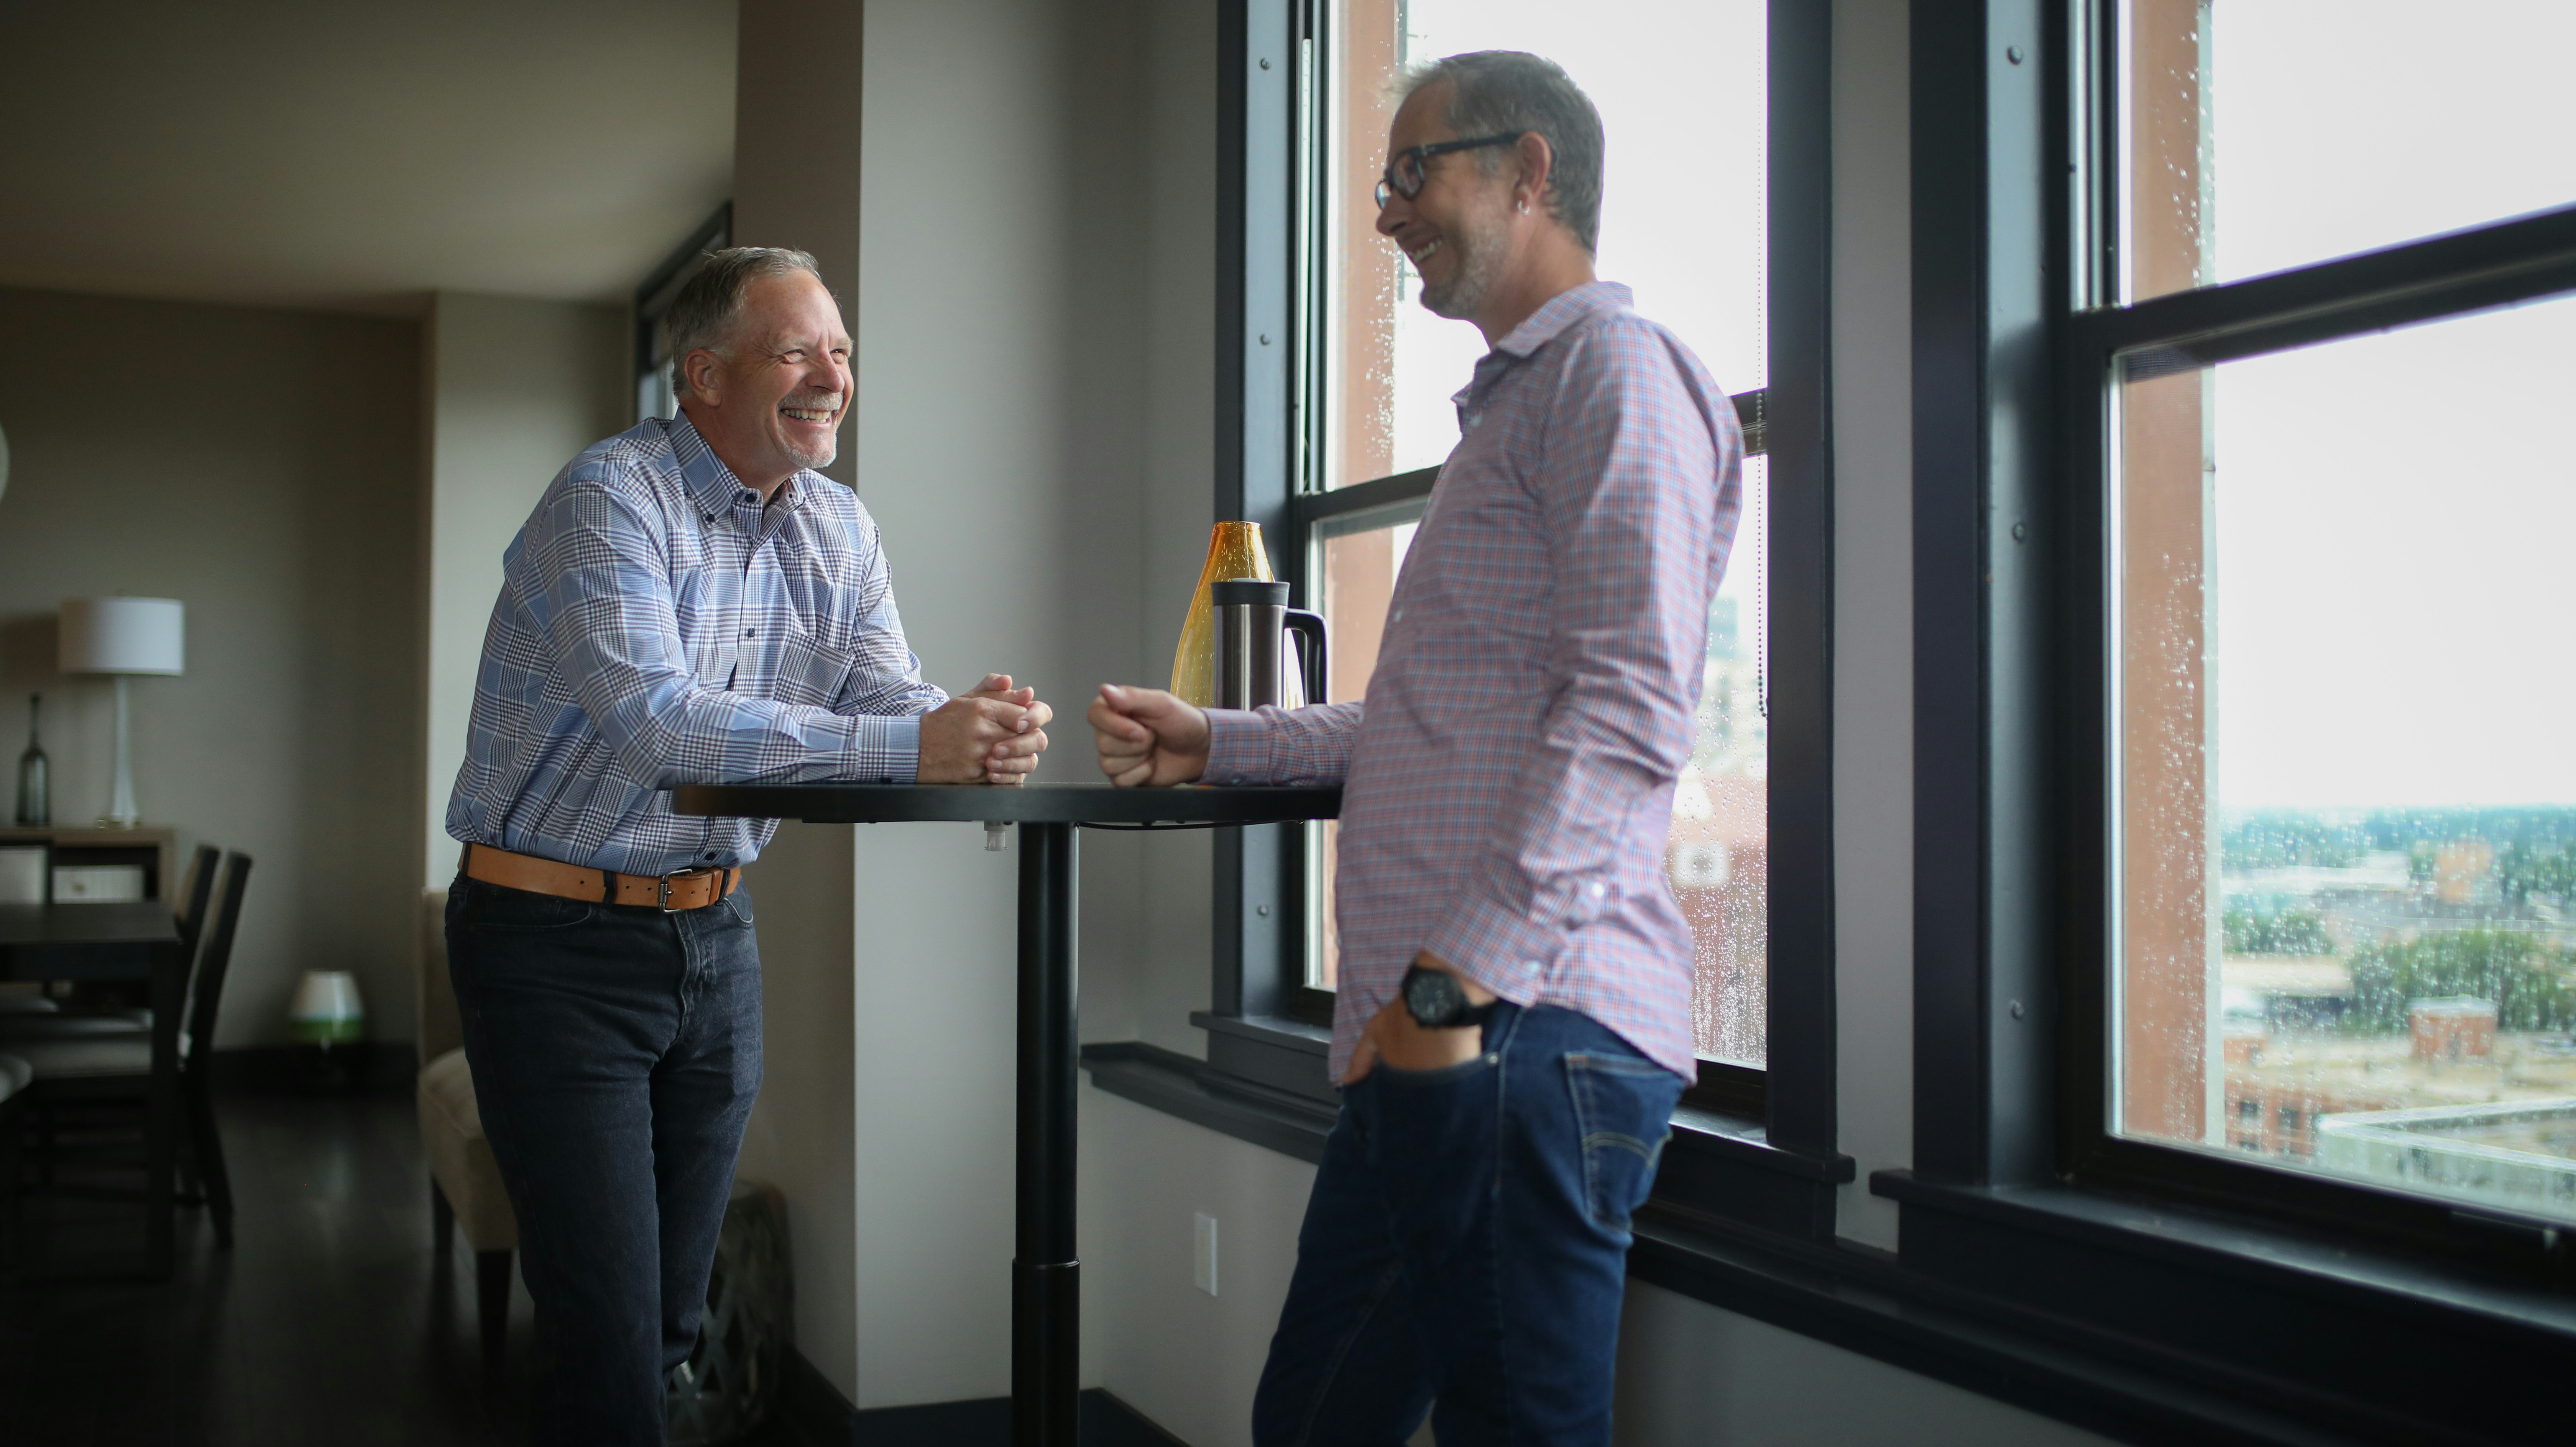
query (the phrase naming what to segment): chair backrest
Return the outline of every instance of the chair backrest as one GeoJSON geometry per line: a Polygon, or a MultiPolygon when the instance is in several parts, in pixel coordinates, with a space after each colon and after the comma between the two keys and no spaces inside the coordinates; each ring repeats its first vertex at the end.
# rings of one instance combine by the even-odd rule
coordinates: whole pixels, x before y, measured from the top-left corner
{"type": "Polygon", "coordinates": [[[247,879],[253,863],[250,857],[235,851],[228,855],[224,884],[203,951],[198,960],[187,1028],[188,1040],[187,1066],[194,1071],[210,1068],[220,1000],[239,921],[247,879]]]}
{"type": "Polygon", "coordinates": [[[415,969],[416,1005],[416,1044],[418,1061],[423,1067],[462,1044],[461,1024],[448,968],[445,934],[445,917],[449,891],[441,887],[422,891],[415,969]]]}
{"type": "Polygon", "coordinates": [[[203,934],[221,857],[220,851],[212,845],[202,843],[196,851],[187,876],[187,899],[177,918],[177,926],[183,950],[192,967],[203,939],[203,934]]]}

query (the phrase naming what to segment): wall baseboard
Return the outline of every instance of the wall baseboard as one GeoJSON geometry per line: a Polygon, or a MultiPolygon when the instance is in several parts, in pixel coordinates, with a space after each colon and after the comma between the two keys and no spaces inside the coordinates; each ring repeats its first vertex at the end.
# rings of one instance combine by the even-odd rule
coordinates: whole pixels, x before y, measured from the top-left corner
{"type": "MultiPolygon", "coordinates": [[[[1010,1402],[1007,1396],[859,1411],[799,1353],[789,1348],[776,1409],[783,1424],[804,1447],[1005,1447],[1010,1439],[1010,1402]]],[[[1081,1434],[1085,1447],[1188,1447],[1185,1443],[1109,1392],[1095,1387],[1081,1392],[1081,1434]]]]}

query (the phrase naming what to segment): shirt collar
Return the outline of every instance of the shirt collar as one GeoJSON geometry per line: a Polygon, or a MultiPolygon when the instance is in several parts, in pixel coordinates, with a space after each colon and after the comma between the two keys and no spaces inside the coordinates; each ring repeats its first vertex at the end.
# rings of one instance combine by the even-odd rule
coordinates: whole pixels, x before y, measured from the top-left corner
{"type": "Polygon", "coordinates": [[[1567,330],[1596,317],[1631,308],[1633,301],[1632,291],[1623,284],[1597,281],[1574,287],[1549,300],[1493,346],[1493,351],[1525,360],[1567,330]]]}
{"type": "Polygon", "coordinates": [[[1463,430],[1471,426],[1481,412],[1483,399],[1509,369],[1533,356],[1563,333],[1595,318],[1626,310],[1632,305],[1632,292],[1623,284],[1597,281],[1574,287],[1549,300],[1497,343],[1476,365],[1467,386],[1453,396],[1463,430]]]}
{"type": "MultiPolygon", "coordinates": [[[[758,495],[736,477],[696,430],[683,409],[663,422],[686,488],[705,511],[721,513],[734,507],[747,492],[756,500],[758,495]]],[[[784,483],[774,500],[784,507],[799,508],[803,505],[805,470],[798,471],[784,483]]]]}

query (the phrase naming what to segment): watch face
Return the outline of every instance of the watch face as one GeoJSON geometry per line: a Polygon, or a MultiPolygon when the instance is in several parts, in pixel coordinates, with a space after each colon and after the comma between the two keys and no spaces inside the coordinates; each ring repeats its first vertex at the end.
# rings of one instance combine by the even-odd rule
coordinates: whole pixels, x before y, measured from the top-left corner
{"type": "Polygon", "coordinates": [[[1455,980],[1446,974],[1429,971],[1416,972],[1405,984],[1405,994],[1408,1010],[1419,1024],[1434,1027],[1454,1017],[1463,1003],[1463,994],[1455,980]]]}

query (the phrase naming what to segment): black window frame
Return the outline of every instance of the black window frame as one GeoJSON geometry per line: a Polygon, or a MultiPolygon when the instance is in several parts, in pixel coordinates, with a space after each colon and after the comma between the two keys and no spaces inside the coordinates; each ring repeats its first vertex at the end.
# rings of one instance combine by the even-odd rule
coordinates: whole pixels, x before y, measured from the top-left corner
{"type": "MultiPolygon", "coordinates": [[[[1658,1206],[1823,1242],[1833,1236],[1837,1187],[1855,1177],[1852,1160],[1837,1153],[1831,769],[1832,468],[1829,383],[1830,7],[1808,0],[1769,0],[1769,376],[1766,388],[1737,401],[1770,460],[1768,1015],[1765,1070],[1707,1063],[1680,1111],[1657,1183],[1658,1206]]],[[[1231,0],[1221,8],[1215,516],[1261,524],[1278,572],[1309,607],[1308,542],[1317,526],[1420,505],[1437,471],[1432,468],[1316,494],[1299,488],[1308,384],[1298,349],[1304,300],[1299,99],[1315,34],[1312,0],[1231,0]]],[[[1331,996],[1305,986],[1305,847],[1299,825],[1215,830],[1211,1008],[1190,1018],[1209,1033],[1200,1086],[1317,1120],[1338,1098],[1324,1070],[1331,996]]],[[[1730,152],[1712,144],[1711,166],[1730,169],[1730,152]]]]}
{"type": "Polygon", "coordinates": [[[2121,366],[2183,371],[2576,293],[2576,205],[2309,264],[2291,270],[2124,303],[2113,291],[2121,232],[2116,157],[2120,49],[2110,0],[2072,17],[2097,39],[2079,52],[2061,132],[2070,151],[2082,136],[2098,138],[2092,164],[2079,167],[2060,222],[2069,287],[2057,297],[2056,409],[2062,444],[2052,557],[2060,631],[2054,680],[2037,686],[2055,698],[2054,752],[2062,760],[2057,889],[2066,1031],[2057,1153],[2067,1179],[2335,1230],[2441,1256],[2576,1284],[2576,1232],[2555,1221],[2241,1161],[2214,1152],[2113,1135],[2108,1128],[2110,934],[2117,885],[2111,878],[2113,735],[2103,681],[2118,664],[2119,642],[2108,635],[2113,394],[2121,366]]]}
{"type": "Polygon", "coordinates": [[[2105,693],[2109,386],[2115,357],[2140,348],[2172,347],[2177,364],[2207,363],[2496,306],[2576,287],[2576,207],[2129,305],[2089,305],[2117,274],[2114,126],[2118,47],[2110,0],[1914,0],[1911,31],[1916,850],[1913,1166],[1872,1173],[1871,1188],[1901,1208],[1896,1290],[2031,1333],[2012,1358],[2039,1372],[2047,1345],[2153,1372],[2118,1414],[2134,1423],[2150,1400],[2202,1398],[2200,1440],[2522,1441],[2561,1410],[2541,1383],[2562,1381],[2576,1347],[2576,1232],[2202,1152],[2112,1138],[2105,1127],[2111,738],[2105,693]],[[2400,1370],[2353,1372],[2365,1358],[2400,1370]]]}
{"type": "Polygon", "coordinates": [[[704,254],[732,245],[732,202],[723,202],[678,247],[668,254],[636,289],[630,310],[632,323],[631,366],[639,422],[648,416],[661,416],[648,398],[672,385],[667,376],[672,360],[661,356],[660,323],[680,289],[695,272],[704,254]]]}

